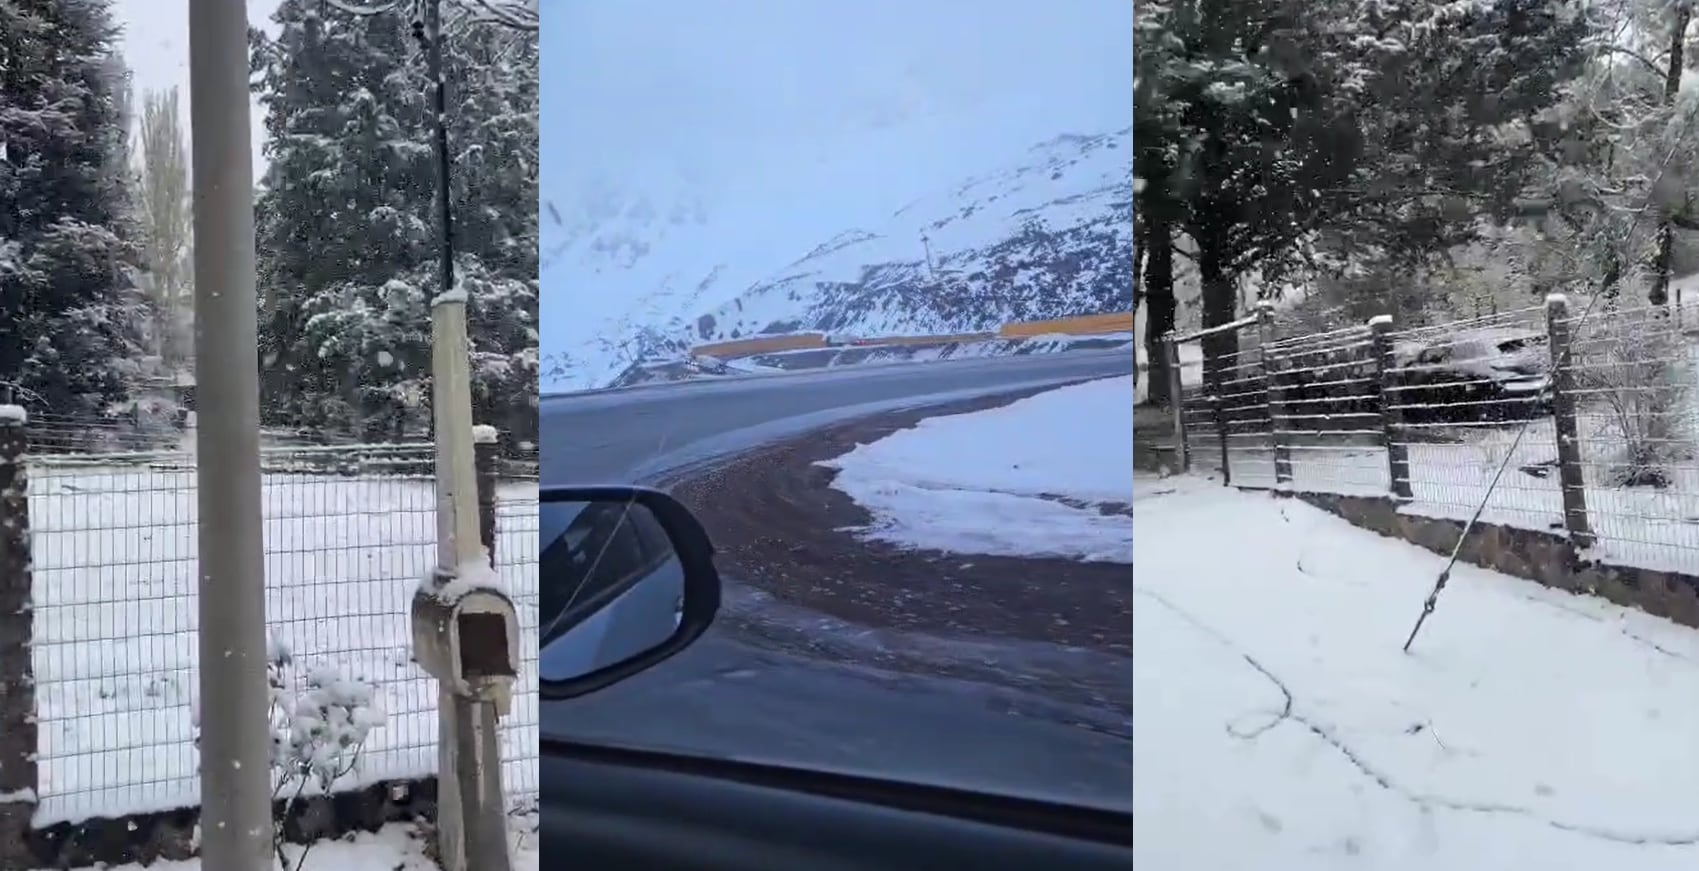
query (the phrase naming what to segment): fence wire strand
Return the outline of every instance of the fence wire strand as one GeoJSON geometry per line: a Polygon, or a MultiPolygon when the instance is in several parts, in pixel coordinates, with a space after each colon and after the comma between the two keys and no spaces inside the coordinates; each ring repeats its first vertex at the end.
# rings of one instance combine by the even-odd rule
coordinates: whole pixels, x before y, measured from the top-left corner
{"type": "Polygon", "coordinates": [[[1567,529],[1554,403],[1548,381],[1561,369],[1571,383],[1565,400],[1576,425],[1585,527],[1592,533],[1579,555],[1599,562],[1699,576],[1699,341],[1659,307],[1600,306],[1559,318],[1569,335],[1568,351],[1551,348],[1544,307],[1531,307],[1458,321],[1389,332],[1390,362],[1378,361],[1373,331],[1367,325],[1273,338],[1262,345],[1254,328],[1239,331],[1240,350],[1219,365],[1220,381],[1212,384],[1199,366],[1187,372],[1182,409],[1188,454],[1199,468],[1226,469],[1234,485],[1350,495],[1396,496],[1389,450],[1408,458],[1401,511],[1465,522],[1480,508],[1482,521],[1564,536],[1567,529]]]}

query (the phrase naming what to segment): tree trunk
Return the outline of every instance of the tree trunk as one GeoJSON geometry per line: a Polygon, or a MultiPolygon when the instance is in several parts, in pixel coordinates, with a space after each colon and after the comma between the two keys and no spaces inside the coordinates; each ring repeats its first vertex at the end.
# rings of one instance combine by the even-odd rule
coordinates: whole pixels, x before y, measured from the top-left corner
{"type": "Polygon", "coordinates": [[[1623,273],[1621,261],[1615,250],[1607,252],[1605,270],[1600,283],[1602,294],[1606,300],[1608,305],[1614,306],[1618,297],[1623,273]]]}
{"type": "Polygon", "coordinates": [[[1173,227],[1165,222],[1149,221],[1145,227],[1144,272],[1141,287],[1146,308],[1145,335],[1144,339],[1148,362],[1146,404],[1167,407],[1172,403],[1168,357],[1163,337],[1176,327],[1177,303],[1174,288],[1173,259],[1173,227]]]}
{"type": "MultiPolygon", "coordinates": [[[[1649,302],[1655,306],[1667,306],[1673,259],[1674,232],[1669,213],[1671,205],[1660,204],[1660,218],[1658,232],[1658,249],[1655,262],[1653,283],[1648,296],[1649,302]]],[[[1673,106],[1679,91],[1684,69],[1684,50],[1685,36],[1692,17],[1691,7],[1685,2],[1677,5],[1670,35],[1669,61],[1667,66],[1664,94],[1666,104],[1673,106]]]]}
{"type": "MultiPolygon", "coordinates": [[[[1202,230],[1197,239],[1197,259],[1199,268],[1202,299],[1202,325],[1206,329],[1231,323],[1237,316],[1237,299],[1234,282],[1225,269],[1229,257],[1222,234],[1215,232],[1211,220],[1200,221],[1202,230]]],[[[1204,382],[1208,390],[1218,390],[1222,382],[1232,377],[1232,371],[1237,362],[1238,335],[1231,331],[1225,331],[1205,337],[1202,343],[1204,358],[1204,382]]]]}
{"type": "Polygon", "coordinates": [[[1667,218],[1660,221],[1658,232],[1658,249],[1655,257],[1653,282],[1648,294],[1648,301],[1654,306],[1663,307],[1668,303],[1673,257],[1673,229],[1667,218]]]}
{"type": "Polygon", "coordinates": [[[1142,300],[1142,284],[1141,279],[1148,251],[1148,228],[1144,221],[1135,216],[1134,235],[1134,253],[1132,297],[1131,309],[1136,315],[1142,300]]]}

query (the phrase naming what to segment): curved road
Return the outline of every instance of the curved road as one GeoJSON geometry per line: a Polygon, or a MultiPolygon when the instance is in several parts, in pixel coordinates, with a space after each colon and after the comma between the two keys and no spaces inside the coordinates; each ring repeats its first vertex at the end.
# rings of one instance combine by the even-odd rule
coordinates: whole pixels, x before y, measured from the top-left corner
{"type": "MultiPolygon", "coordinates": [[[[542,705],[541,724],[545,734],[811,767],[834,768],[992,790],[1047,794],[1061,800],[1132,809],[1130,718],[1021,692],[1008,686],[890,670],[867,664],[898,648],[954,663],[1040,663],[1047,666],[1089,654],[1027,643],[1017,648],[992,640],[901,637],[859,629],[789,607],[772,605],[770,619],[794,626],[818,627],[825,648],[838,648],[831,660],[780,649],[717,624],[696,645],[644,675],[587,698],[542,705]],[[868,653],[862,662],[841,652],[859,647],[868,653]]],[[[857,416],[1135,371],[1132,353],[1119,351],[890,365],[543,397],[540,416],[543,484],[656,482],[761,444],[857,416]]],[[[1124,671],[1130,692],[1131,663],[1102,656],[1091,667],[1124,671]]],[[[728,596],[748,602],[750,592],[728,577],[728,596]]]]}

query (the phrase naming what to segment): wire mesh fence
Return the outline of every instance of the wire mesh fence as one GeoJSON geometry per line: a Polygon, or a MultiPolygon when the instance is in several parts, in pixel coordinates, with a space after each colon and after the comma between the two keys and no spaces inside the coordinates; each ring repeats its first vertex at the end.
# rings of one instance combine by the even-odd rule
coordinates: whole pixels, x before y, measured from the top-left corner
{"type": "Polygon", "coordinates": [[[1394,498],[1405,512],[1462,520],[1481,510],[1485,521],[1567,536],[1582,559],[1699,576],[1699,342],[1663,309],[1602,304],[1590,313],[1555,297],[1549,304],[1399,331],[1386,321],[1303,335],[1282,336],[1270,313],[1233,329],[1238,350],[1213,361],[1184,390],[1179,412],[1189,464],[1221,469],[1228,484],[1394,498]]]}
{"type": "MultiPolygon", "coordinates": [[[[34,671],[37,775],[35,825],[199,806],[195,723],[218,712],[199,709],[195,668],[197,659],[196,478],[192,454],[181,451],[66,453],[33,449],[26,459],[33,614],[30,663],[34,671]]],[[[331,672],[372,685],[384,719],[362,747],[356,767],[334,790],[435,773],[437,701],[435,685],[412,661],[408,612],[414,586],[435,566],[434,448],[428,444],[267,447],[262,462],[268,642],[295,675],[331,672]]],[[[536,608],[537,604],[537,493],[535,480],[502,480],[497,487],[495,560],[520,613],[525,662],[502,736],[505,785],[514,804],[533,803],[537,788],[536,608]]],[[[63,430],[49,425],[44,436],[53,439],[63,430]]]]}

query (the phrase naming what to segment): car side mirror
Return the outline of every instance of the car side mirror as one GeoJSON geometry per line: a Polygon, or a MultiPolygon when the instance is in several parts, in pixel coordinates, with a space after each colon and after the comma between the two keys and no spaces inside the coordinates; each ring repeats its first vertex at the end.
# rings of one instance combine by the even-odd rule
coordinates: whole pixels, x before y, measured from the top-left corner
{"type": "Polygon", "coordinates": [[[569,699],[595,692],[655,666],[696,641],[709,628],[721,602],[721,584],[708,535],[691,511],[664,491],[632,486],[542,487],[539,496],[539,693],[543,700],[569,699]]]}

